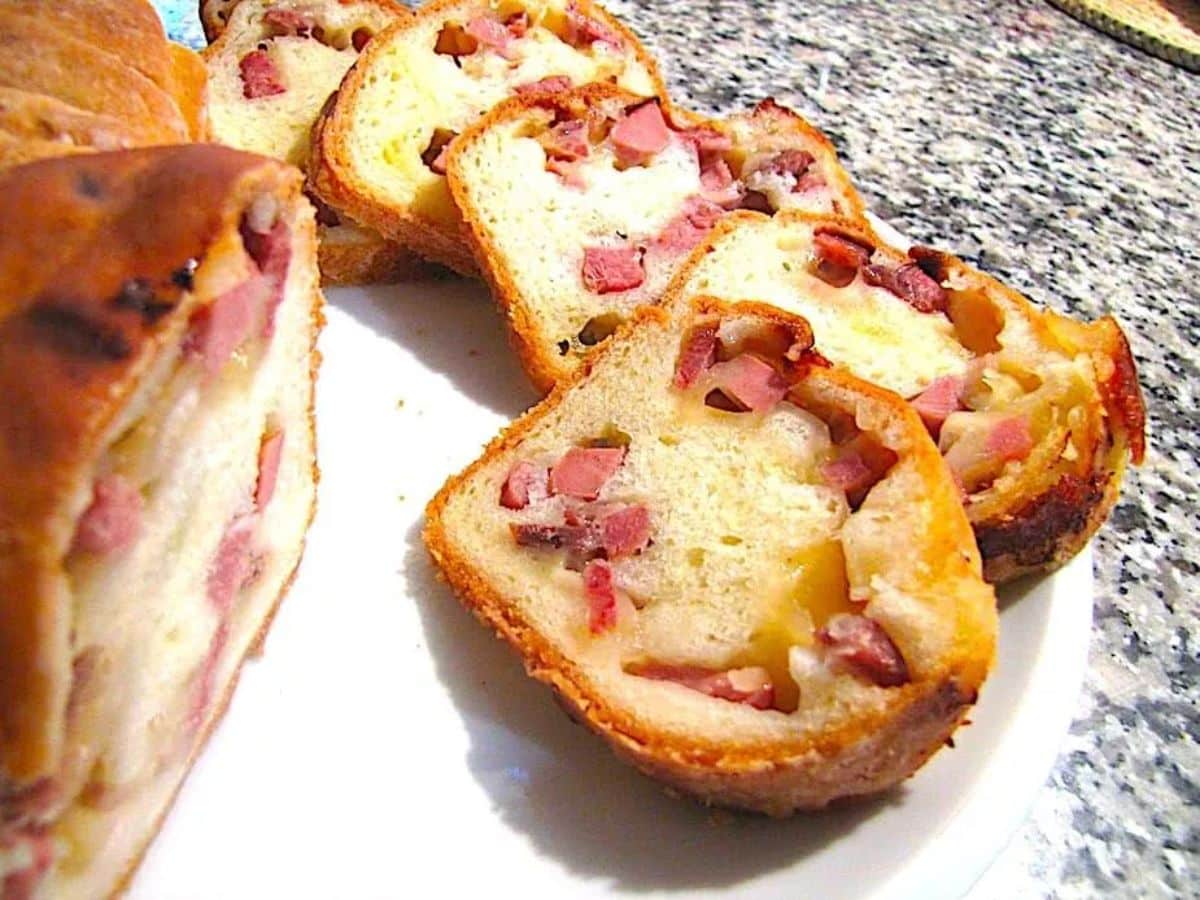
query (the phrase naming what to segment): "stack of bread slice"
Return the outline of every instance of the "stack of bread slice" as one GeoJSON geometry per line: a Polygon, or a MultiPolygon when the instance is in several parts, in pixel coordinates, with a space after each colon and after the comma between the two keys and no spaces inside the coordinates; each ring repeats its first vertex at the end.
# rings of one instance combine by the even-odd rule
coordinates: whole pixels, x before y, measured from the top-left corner
{"type": "Polygon", "coordinates": [[[63,0],[54,4],[51,14],[39,0],[0,0],[0,40],[6,51],[0,55],[0,169],[46,157],[206,139],[205,66],[194,52],[168,41],[153,7],[145,0],[63,0]]]}
{"type": "MultiPolygon", "coordinates": [[[[275,157],[307,170],[313,124],[366,44],[393,25],[411,20],[412,12],[391,0],[299,0],[290,3],[267,0],[202,4],[202,15],[213,43],[203,53],[210,74],[211,124],[214,139],[233,147],[275,157]]],[[[420,272],[420,259],[404,248],[355,223],[344,211],[327,204],[319,204],[320,268],[326,283],[351,284],[399,280],[420,272]]]]}

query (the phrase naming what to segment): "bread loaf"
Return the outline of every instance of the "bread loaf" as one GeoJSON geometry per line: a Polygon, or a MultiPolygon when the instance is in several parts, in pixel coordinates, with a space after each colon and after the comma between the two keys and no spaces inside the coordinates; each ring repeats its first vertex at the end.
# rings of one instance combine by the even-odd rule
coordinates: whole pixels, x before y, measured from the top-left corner
{"type": "Polygon", "coordinates": [[[455,141],[448,160],[448,179],[456,204],[463,214],[476,259],[502,309],[514,345],[532,382],[544,392],[573,371],[587,354],[639,306],[657,302],[682,262],[726,211],[747,206],[767,210],[790,208],[860,217],[863,205],[828,141],[800,117],[770,101],[725,121],[707,119],[638,97],[613,86],[596,84],[572,92],[507,100],[455,141]]]}
{"type": "Polygon", "coordinates": [[[516,93],[608,80],[643,97],[665,93],[655,66],[632,33],[590,0],[437,0],[423,7],[411,22],[397,25],[371,43],[346,78],[336,99],[317,126],[312,176],[316,192],[325,202],[427,257],[468,275],[477,271],[445,179],[445,157],[452,140],[496,104],[516,93]]]}
{"type": "Polygon", "coordinates": [[[313,346],[321,318],[313,214],[294,168],[210,144],[46,159],[0,175],[9,221],[0,241],[0,883],[3,897],[92,898],[111,895],[131,872],[226,702],[243,659],[262,634],[298,563],[314,501],[313,346]]]}
{"type": "Polygon", "coordinates": [[[1085,324],[1037,307],[1019,294],[943,252],[915,246],[907,254],[888,246],[865,225],[790,212],[768,216],[740,211],[722,220],[669,289],[666,302],[684,315],[697,295],[734,299],[751,296],[809,320],[821,351],[834,363],[907,399],[921,413],[959,484],[984,558],[984,572],[993,583],[1060,565],[1081,549],[1107,516],[1117,496],[1127,456],[1140,463],[1144,452],[1144,408],[1129,347],[1119,325],[1111,317],[1085,324]]]}
{"type": "Polygon", "coordinates": [[[663,308],[644,308],[549,397],[498,437],[475,464],[449,481],[429,506],[425,539],[434,560],[462,601],[520,653],[530,674],[552,687],[572,712],[640,770],[706,802],[782,815],[894,786],[943,745],[974,700],[992,662],[997,624],[993,591],[981,579],[979,557],[955,487],[917,415],[895,396],[830,367],[814,350],[804,321],[752,303],[725,304],[697,298],[688,313],[669,319],[663,308]]]}

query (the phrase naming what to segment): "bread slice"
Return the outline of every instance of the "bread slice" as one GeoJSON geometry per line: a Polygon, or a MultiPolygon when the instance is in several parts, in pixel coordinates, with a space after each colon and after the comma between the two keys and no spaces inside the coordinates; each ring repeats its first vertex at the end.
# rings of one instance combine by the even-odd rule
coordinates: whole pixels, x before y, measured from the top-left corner
{"type": "MultiPolygon", "coordinates": [[[[413,17],[408,9],[386,0],[246,0],[222,12],[226,23],[218,39],[203,53],[210,71],[212,132],[214,139],[231,146],[280,158],[306,170],[313,123],[369,39],[389,26],[413,17]]],[[[371,230],[359,227],[338,211],[325,205],[318,220],[321,271],[327,283],[348,284],[396,279],[421,270],[419,258],[371,230]]]]}
{"type": "Polygon", "coordinates": [[[478,264],[502,309],[514,345],[534,385],[544,392],[574,371],[589,352],[639,306],[656,302],[691,250],[727,210],[748,206],[761,209],[793,208],[861,217],[863,205],[827,139],[795,114],[769,100],[747,113],[720,122],[662,106],[611,86],[596,84],[569,93],[515,98],[500,105],[455,141],[449,157],[448,178],[457,207],[462,211],[478,264]]]}
{"type": "Polygon", "coordinates": [[[205,37],[210,44],[214,42],[223,34],[233,8],[237,6],[240,0],[199,0],[198,9],[198,14],[205,37]]]}
{"type": "Polygon", "coordinates": [[[666,96],[657,68],[632,33],[591,0],[435,0],[422,8],[412,22],[395,26],[371,44],[345,80],[334,104],[325,112],[316,132],[312,175],[316,193],[329,204],[433,260],[468,275],[476,274],[476,266],[443,174],[445,155],[452,140],[497,103],[521,91],[608,80],[640,96],[666,96]]]}
{"type": "Polygon", "coordinates": [[[1057,567],[1081,549],[1106,518],[1117,497],[1127,455],[1139,463],[1144,455],[1144,407],[1129,346],[1117,322],[1109,316],[1088,325],[1034,306],[1028,299],[946,253],[916,246],[906,254],[887,245],[864,225],[789,212],[772,217],[739,211],[719,224],[669,290],[667,302],[685,314],[695,296],[754,297],[809,320],[822,352],[835,363],[910,400],[926,420],[958,482],[983,555],[985,576],[997,584],[1027,572],[1057,567]]]}
{"type": "Polygon", "coordinates": [[[464,603],[519,651],[530,674],[553,687],[570,710],[640,770],[706,802],[784,815],[844,797],[884,790],[909,775],[947,740],[973,701],[993,660],[997,623],[993,590],[981,579],[979,557],[955,488],[917,415],[895,396],[833,368],[811,349],[811,333],[803,320],[752,303],[724,304],[700,298],[672,322],[661,307],[644,308],[552,394],[491,443],[480,460],[449,481],[429,506],[425,540],[435,562],[464,603]],[[853,485],[845,474],[863,456],[870,461],[853,485]]]}
{"type": "Polygon", "coordinates": [[[0,176],[9,222],[0,239],[0,883],[5,897],[91,898],[111,895],[135,864],[229,697],[239,666],[261,636],[298,563],[315,496],[313,402],[314,340],[321,320],[313,211],[302,195],[300,173],[280,163],[210,144],[45,159],[0,176]]]}
{"type": "MultiPolygon", "coordinates": [[[[52,11],[37,15],[0,4],[0,44],[5,48],[0,57],[0,86],[46,95],[78,108],[133,123],[153,134],[156,141],[162,143],[187,141],[192,137],[189,123],[173,95],[120,57],[88,41],[90,36],[74,33],[68,23],[57,20],[52,11]]],[[[140,5],[140,0],[127,0],[129,4],[140,5]]],[[[168,53],[163,40],[163,55],[168,53]]]]}

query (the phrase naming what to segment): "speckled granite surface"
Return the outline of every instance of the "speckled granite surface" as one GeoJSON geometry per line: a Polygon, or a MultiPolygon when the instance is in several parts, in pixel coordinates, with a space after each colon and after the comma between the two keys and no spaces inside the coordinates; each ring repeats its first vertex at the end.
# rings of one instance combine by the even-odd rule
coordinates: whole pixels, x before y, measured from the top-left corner
{"type": "MultiPolygon", "coordinates": [[[[874,210],[917,241],[945,246],[1048,305],[1088,318],[1115,312],[1129,332],[1149,404],[1150,449],[1146,465],[1128,476],[1122,501],[1097,541],[1095,616],[1088,680],[1060,761],[1026,824],[974,891],[979,898],[1200,895],[1200,615],[1200,569],[1191,551],[1200,533],[1196,499],[1200,484],[1200,350],[1200,79],[1107,38],[1036,0],[913,2],[674,0],[612,0],[609,5],[638,31],[660,58],[678,99],[703,110],[724,112],[771,94],[800,111],[831,135],[874,210]]],[[[192,3],[161,2],[177,37],[198,39],[192,3]]]]}

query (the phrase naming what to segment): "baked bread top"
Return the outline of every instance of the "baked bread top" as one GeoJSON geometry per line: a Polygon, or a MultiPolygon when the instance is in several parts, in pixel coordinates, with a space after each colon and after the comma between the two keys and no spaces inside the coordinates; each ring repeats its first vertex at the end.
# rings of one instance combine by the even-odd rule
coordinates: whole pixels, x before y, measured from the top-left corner
{"type": "Polygon", "coordinates": [[[956,491],[918,417],[899,398],[832,368],[813,350],[804,321],[756,304],[725,304],[698,298],[673,323],[662,308],[646,308],[541,404],[504,432],[464,474],[451,479],[429,506],[426,540],[434,560],[464,601],[520,651],[532,676],[552,684],[574,711],[643,769],[705,799],[780,814],[888,786],[912,772],[951,732],[991,666],[997,624],[993,592],[980,578],[980,561],[956,491]],[[860,454],[871,460],[869,476],[848,490],[841,470],[860,454]]]}
{"type": "Polygon", "coordinates": [[[754,297],[809,320],[821,351],[833,362],[906,398],[921,412],[958,481],[984,555],[986,575],[995,582],[1061,564],[1082,547],[1106,517],[1116,497],[1127,456],[1139,463],[1144,453],[1144,408],[1128,343],[1111,317],[1087,325],[1036,307],[1020,295],[948,254],[916,247],[907,254],[888,246],[865,225],[789,212],[770,217],[739,211],[721,221],[668,290],[666,302],[685,315],[694,296],[754,297]]]}
{"type": "Polygon", "coordinates": [[[770,211],[786,208],[862,217],[862,203],[827,139],[794,113],[770,101],[722,122],[675,109],[606,84],[592,84],[568,93],[513,98],[497,107],[452,144],[447,174],[454,199],[466,222],[479,266],[503,309],[515,349],[532,381],[543,392],[573,371],[588,352],[638,306],[656,302],[689,253],[727,210],[748,207],[770,211]]]}
{"type": "Polygon", "coordinates": [[[397,25],[371,43],[346,78],[334,103],[317,126],[312,175],[317,194],[336,209],[435,260],[466,273],[474,273],[475,265],[461,233],[462,224],[444,179],[446,149],[453,139],[497,103],[518,92],[608,80],[641,96],[665,95],[657,68],[631,32],[590,0],[437,0],[423,7],[411,22],[397,25]]]}
{"type": "Polygon", "coordinates": [[[24,781],[53,770],[58,758],[71,673],[69,646],[70,592],[61,568],[78,518],[91,497],[91,466],[112,435],[107,432],[139,381],[165,348],[176,344],[205,291],[192,289],[194,273],[220,278],[215,265],[197,269],[198,264],[222,258],[218,237],[233,233],[250,202],[262,192],[299,190],[300,175],[282,163],[212,145],[189,145],[45,160],[0,175],[10,226],[0,247],[0,394],[7,400],[0,412],[0,539],[6,550],[0,561],[0,771],[24,781]]]}

